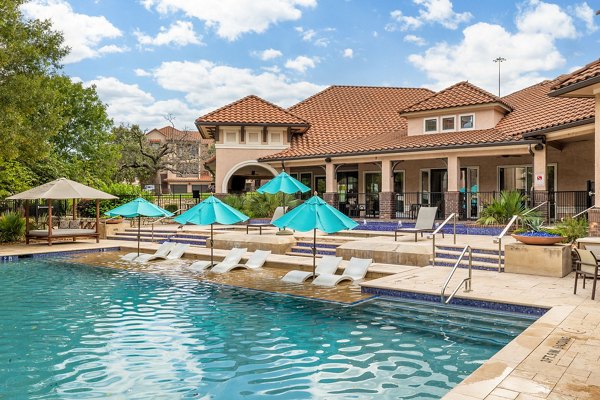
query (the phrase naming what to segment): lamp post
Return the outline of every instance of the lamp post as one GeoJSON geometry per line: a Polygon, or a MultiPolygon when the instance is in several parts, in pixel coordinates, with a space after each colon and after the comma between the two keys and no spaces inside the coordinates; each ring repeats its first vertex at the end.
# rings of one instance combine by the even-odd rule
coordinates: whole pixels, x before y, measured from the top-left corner
{"type": "Polygon", "coordinates": [[[505,61],[506,61],[506,59],[502,57],[498,57],[492,61],[498,63],[498,97],[502,96],[501,95],[501,63],[505,61]]]}

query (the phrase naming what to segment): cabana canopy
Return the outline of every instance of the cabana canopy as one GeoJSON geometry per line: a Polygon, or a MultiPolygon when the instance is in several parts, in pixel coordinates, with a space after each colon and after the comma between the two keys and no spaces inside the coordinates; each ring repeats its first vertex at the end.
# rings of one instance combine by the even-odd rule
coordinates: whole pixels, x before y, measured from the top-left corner
{"type": "Polygon", "coordinates": [[[32,200],[41,199],[54,200],[77,199],[93,199],[102,200],[117,199],[117,197],[74,181],[64,178],[60,178],[7,198],[9,200],[32,200]]]}

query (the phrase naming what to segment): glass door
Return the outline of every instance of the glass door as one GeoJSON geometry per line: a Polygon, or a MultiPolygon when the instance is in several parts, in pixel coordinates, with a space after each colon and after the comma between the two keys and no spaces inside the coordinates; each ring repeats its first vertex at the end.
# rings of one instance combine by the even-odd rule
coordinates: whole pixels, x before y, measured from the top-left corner
{"type": "Polygon", "coordinates": [[[338,196],[338,209],[345,214],[351,216],[355,215],[358,216],[358,171],[353,171],[351,172],[337,172],[338,196]]]}
{"type": "MultiPolygon", "coordinates": [[[[381,173],[377,172],[365,172],[365,199],[364,204],[365,216],[373,218],[379,216],[379,194],[381,190],[381,173]]],[[[358,208],[362,208],[362,204],[360,204],[358,208]]]]}

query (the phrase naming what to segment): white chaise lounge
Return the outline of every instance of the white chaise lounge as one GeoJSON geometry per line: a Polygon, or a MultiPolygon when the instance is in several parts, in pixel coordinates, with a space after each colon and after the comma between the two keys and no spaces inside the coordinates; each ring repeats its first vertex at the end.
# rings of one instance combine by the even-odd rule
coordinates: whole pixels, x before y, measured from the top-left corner
{"type": "Polygon", "coordinates": [[[133,261],[137,258],[143,256],[157,255],[166,257],[167,255],[177,243],[172,242],[168,242],[164,241],[158,248],[155,253],[151,254],[143,253],[145,254],[140,254],[137,252],[132,252],[125,255],[120,258],[123,261],[133,261]]]}
{"type": "MultiPolygon", "coordinates": [[[[342,260],[342,257],[328,256],[323,256],[317,265],[315,271],[315,275],[318,276],[321,274],[334,274],[342,260]]],[[[312,271],[292,270],[285,275],[282,279],[282,281],[292,283],[302,283],[313,276],[312,271]]]]}
{"type": "Polygon", "coordinates": [[[162,260],[176,260],[182,257],[185,252],[189,247],[189,244],[180,243],[176,243],[168,252],[160,254],[143,254],[138,257],[134,259],[134,262],[146,262],[159,259],[162,260]]]}
{"type": "Polygon", "coordinates": [[[268,257],[272,251],[256,250],[249,258],[245,264],[234,264],[222,262],[214,266],[211,270],[212,272],[221,273],[225,273],[230,271],[236,268],[257,269],[262,268],[268,257]]]}
{"type": "MultiPolygon", "coordinates": [[[[247,252],[247,248],[233,248],[228,252],[226,256],[221,262],[216,264],[214,268],[218,266],[223,266],[222,268],[233,265],[233,266],[238,265],[243,255],[247,252]]],[[[210,260],[201,260],[195,262],[188,266],[185,266],[184,268],[193,272],[203,272],[212,267],[210,260]]]]}
{"type": "Polygon", "coordinates": [[[313,284],[321,286],[328,286],[332,287],[345,280],[351,280],[353,283],[363,279],[366,275],[368,269],[373,259],[364,259],[352,257],[342,275],[330,274],[319,274],[312,282],[313,284]]]}

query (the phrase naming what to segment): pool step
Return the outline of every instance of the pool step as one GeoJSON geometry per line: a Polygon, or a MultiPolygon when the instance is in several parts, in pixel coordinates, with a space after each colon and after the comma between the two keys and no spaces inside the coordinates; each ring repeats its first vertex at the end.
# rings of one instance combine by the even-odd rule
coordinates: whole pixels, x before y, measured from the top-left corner
{"type": "MultiPolygon", "coordinates": [[[[168,241],[177,243],[181,243],[205,247],[207,238],[207,235],[184,233],[179,233],[171,231],[154,231],[154,237],[151,232],[147,230],[142,230],[140,234],[140,240],[143,242],[161,242],[168,241]],[[151,240],[153,236],[155,240],[151,240]]],[[[137,230],[127,230],[124,232],[115,232],[115,234],[107,236],[107,239],[133,241],[137,241],[137,230]]]]}
{"type": "Polygon", "coordinates": [[[372,315],[381,323],[410,329],[421,330],[454,338],[462,339],[466,338],[498,344],[506,344],[530,325],[537,318],[524,315],[502,313],[488,310],[444,305],[427,302],[410,302],[379,299],[359,306],[361,310],[372,315]]]}
{"type": "MultiPolygon", "coordinates": [[[[488,270],[498,271],[498,258],[500,258],[501,266],[501,270],[503,270],[504,262],[504,251],[500,252],[500,257],[499,256],[499,250],[489,247],[472,247],[472,265],[473,269],[488,270]]],[[[458,259],[464,248],[463,246],[443,244],[435,247],[435,266],[448,267],[453,267],[458,259]]],[[[459,265],[460,268],[468,268],[468,252],[459,265]]],[[[433,259],[430,260],[433,264],[433,259]]]]}
{"type": "MultiPolygon", "coordinates": [[[[291,255],[300,256],[312,256],[312,252],[313,242],[307,241],[300,241],[294,246],[293,246],[291,251],[285,254],[291,255]]],[[[330,255],[336,256],[336,249],[340,244],[333,243],[328,242],[328,243],[316,243],[317,252],[317,256],[330,255]]]]}

